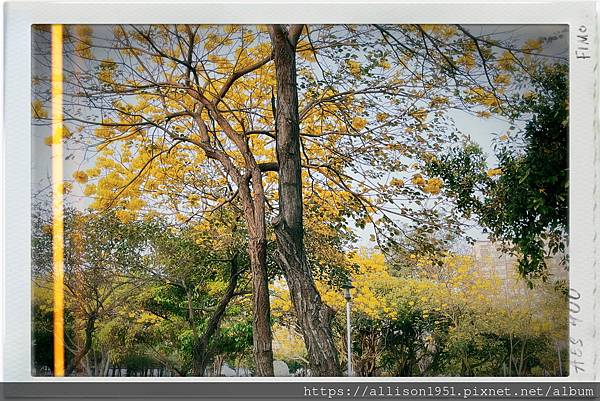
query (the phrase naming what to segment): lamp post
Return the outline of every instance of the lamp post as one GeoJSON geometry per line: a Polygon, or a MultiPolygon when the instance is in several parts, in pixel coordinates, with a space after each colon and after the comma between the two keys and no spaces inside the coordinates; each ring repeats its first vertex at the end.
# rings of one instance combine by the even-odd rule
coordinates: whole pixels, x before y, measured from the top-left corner
{"type": "Polygon", "coordinates": [[[347,376],[352,378],[353,374],[352,366],[351,335],[351,289],[355,288],[349,280],[347,283],[342,286],[344,292],[344,296],[346,300],[346,312],[347,334],[347,376]]]}

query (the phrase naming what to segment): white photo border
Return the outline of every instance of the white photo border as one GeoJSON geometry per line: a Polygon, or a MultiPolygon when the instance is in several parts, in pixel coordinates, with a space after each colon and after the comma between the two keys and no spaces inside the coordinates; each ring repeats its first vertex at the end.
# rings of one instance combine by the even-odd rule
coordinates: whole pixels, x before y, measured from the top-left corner
{"type": "MultiPolygon", "coordinates": [[[[482,382],[491,380],[514,381],[599,381],[600,349],[598,321],[600,297],[598,290],[598,225],[600,214],[596,199],[600,196],[598,166],[597,83],[596,79],[598,54],[596,3],[592,1],[466,2],[412,2],[404,1],[369,3],[357,1],[334,2],[243,2],[225,1],[220,3],[196,1],[182,3],[153,1],[105,2],[49,2],[8,2],[4,4],[4,98],[2,148],[3,172],[2,201],[3,241],[0,249],[2,256],[2,381],[193,381],[220,382],[275,381],[280,382],[300,380],[292,377],[258,378],[99,378],[84,377],[48,378],[31,376],[31,271],[30,267],[31,201],[31,25],[36,24],[91,24],[210,23],[214,24],[299,23],[375,23],[548,24],[569,24],[570,80],[570,203],[569,207],[570,235],[569,251],[570,255],[570,375],[566,377],[531,378],[449,377],[417,377],[385,378],[386,381],[408,382],[412,381],[451,382],[463,381],[482,382]],[[577,58],[582,53],[590,58],[577,58]]],[[[335,378],[336,381],[381,381],[383,378],[335,378]]],[[[333,379],[325,377],[306,377],[302,381],[323,382],[333,379]]]]}

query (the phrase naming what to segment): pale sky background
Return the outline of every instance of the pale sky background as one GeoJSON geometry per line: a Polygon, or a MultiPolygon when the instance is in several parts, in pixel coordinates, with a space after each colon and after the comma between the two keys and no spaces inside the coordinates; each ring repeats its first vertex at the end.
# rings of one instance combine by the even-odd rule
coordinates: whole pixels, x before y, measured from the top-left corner
{"type": "MultiPolygon", "coordinates": [[[[563,37],[544,46],[544,53],[553,56],[568,57],[568,25],[465,25],[474,34],[497,34],[502,39],[512,38],[517,46],[529,39],[544,37],[562,32],[563,37]]],[[[460,132],[470,135],[471,139],[478,143],[489,156],[488,162],[492,167],[496,161],[492,154],[492,142],[497,136],[507,132],[512,123],[493,117],[487,119],[473,116],[465,112],[452,110],[449,114],[455,122],[456,129],[460,132]]],[[[38,127],[32,126],[32,190],[34,194],[45,189],[49,188],[51,166],[50,161],[50,147],[44,144],[44,138],[49,135],[48,127],[38,127]]],[[[89,168],[93,163],[93,158],[84,161],[86,157],[82,152],[74,153],[73,159],[64,161],[64,178],[72,181],[72,173],[83,168],[89,168]]],[[[356,229],[360,239],[356,246],[371,247],[375,245],[369,239],[373,231],[370,226],[362,230],[356,229]]],[[[75,199],[82,196],[82,187],[74,182],[71,200],[84,208],[90,201],[82,198],[78,203],[75,199]]],[[[480,228],[473,228],[467,233],[477,239],[486,239],[480,228]]],[[[35,75],[37,65],[33,64],[32,70],[35,75]]]]}

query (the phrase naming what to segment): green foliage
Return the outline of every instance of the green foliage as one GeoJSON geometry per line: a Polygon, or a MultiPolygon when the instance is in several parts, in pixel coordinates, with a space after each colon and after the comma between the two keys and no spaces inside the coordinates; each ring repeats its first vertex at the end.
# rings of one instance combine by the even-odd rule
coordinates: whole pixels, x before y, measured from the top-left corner
{"type": "MultiPolygon", "coordinates": [[[[194,349],[229,282],[231,259],[236,258],[239,280],[234,299],[226,312],[221,331],[217,331],[210,339],[209,355],[238,355],[246,353],[251,345],[251,321],[248,316],[248,303],[244,295],[248,294],[246,274],[249,262],[243,250],[245,237],[243,227],[236,228],[236,221],[223,214],[203,227],[173,224],[162,218],[124,222],[112,213],[84,212],[67,209],[65,216],[65,306],[67,343],[73,351],[67,353],[67,364],[76,363],[74,374],[105,375],[107,366],[127,369],[127,375],[144,375],[148,368],[165,368],[175,375],[190,375],[194,361],[194,349]],[[225,233],[220,237],[213,236],[215,226],[225,233]],[[88,335],[91,339],[90,349],[83,344],[88,335]]],[[[34,365],[40,375],[52,368],[52,310],[51,285],[52,237],[47,214],[40,212],[34,215],[33,238],[34,283],[33,316],[34,365]]]]}
{"type": "Polygon", "coordinates": [[[501,135],[496,146],[497,167],[489,169],[486,162],[486,157],[479,146],[471,142],[450,149],[444,154],[430,162],[428,166],[429,171],[443,178],[445,190],[466,217],[476,216],[480,224],[488,230],[494,240],[499,240],[519,254],[519,270],[525,278],[546,277],[547,269],[545,258],[549,255],[565,252],[568,230],[568,72],[566,64],[539,67],[533,82],[535,89],[524,94],[520,106],[520,114],[527,122],[521,134],[511,138],[509,133],[501,135]]]}
{"type": "Polygon", "coordinates": [[[41,288],[36,291],[34,289],[34,295],[32,301],[32,321],[34,322],[32,329],[32,334],[33,366],[36,370],[34,375],[45,370],[49,371],[53,370],[53,312],[51,303],[51,299],[47,294],[43,294],[41,288]]]}

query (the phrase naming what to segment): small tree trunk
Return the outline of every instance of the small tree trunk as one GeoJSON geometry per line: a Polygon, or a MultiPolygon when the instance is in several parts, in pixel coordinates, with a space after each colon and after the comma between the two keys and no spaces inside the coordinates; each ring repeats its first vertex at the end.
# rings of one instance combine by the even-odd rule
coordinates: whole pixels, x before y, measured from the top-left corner
{"type": "MultiPolygon", "coordinates": [[[[87,358],[89,351],[92,349],[94,332],[95,332],[95,325],[97,317],[97,312],[93,311],[87,318],[85,327],[84,331],[85,337],[83,348],[78,351],[73,360],[67,367],[66,372],[67,376],[75,372],[78,367],[81,363],[84,358],[87,358]]],[[[96,375],[96,369],[93,374],[96,375]]]]}
{"type": "Polygon", "coordinates": [[[103,365],[102,372],[101,376],[108,376],[108,372],[110,367],[110,357],[111,353],[110,350],[105,351],[107,352],[103,352],[103,365]]]}
{"type": "MultiPolygon", "coordinates": [[[[266,272],[266,239],[264,242],[264,251],[259,248],[250,246],[251,264],[255,266],[252,260],[253,251],[260,257],[261,251],[265,258],[257,260],[262,263],[257,266],[264,268],[265,273],[263,276],[258,275],[264,278],[264,285],[263,294],[266,294],[266,301],[263,297],[259,297],[258,303],[255,299],[254,306],[259,305],[262,309],[254,313],[254,327],[258,326],[258,330],[254,331],[255,353],[258,372],[258,365],[263,369],[259,371],[261,376],[273,376],[273,365],[271,345],[270,313],[266,272]],[[267,331],[261,342],[261,337],[255,334],[267,331]],[[259,342],[257,347],[257,337],[259,342]]],[[[223,296],[209,320],[203,334],[197,338],[193,348],[193,354],[194,360],[192,370],[193,376],[204,376],[207,367],[211,361],[211,353],[209,349],[210,339],[218,332],[220,324],[230,301],[234,298],[239,276],[238,256],[234,255],[231,260],[229,284],[223,296]]],[[[253,271],[253,278],[256,276],[253,271]]]]}
{"type": "Polygon", "coordinates": [[[285,274],[294,308],[301,328],[308,353],[311,371],[318,376],[340,376],[341,372],[331,330],[331,322],[333,318],[333,311],[322,300],[314,284],[311,270],[307,263],[304,246],[303,211],[298,100],[296,80],[295,49],[302,27],[296,25],[289,30],[279,25],[271,25],[269,30],[273,47],[277,86],[276,128],[277,141],[276,145],[279,173],[279,215],[274,223],[278,246],[277,259],[285,274]]]}
{"type": "Polygon", "coordinates": [[[247,223],[249,236],[248,253],[250,260],[252,280],[253,322],[253,354],[256,367],[256,376],[274,376],[272,342],[272,334],[270,318],[270,303],[268,287],[267,256],[266,221],[265,198],[261,172],[256,165],[242,183],[238,183],[238,188],[244,212],[244,218],[247,223]]]}
{"type": "Polygon", "coordinates": [[[267,244],[266,237],[266,233],[253,238],[252,232],[248,248],[251,262],[253,293],[253,350],[257,376],[274,376],[272,342],[272,335],[270,317],[270,302],[268,288],[268,281],[266,265],[267,244]]]}

